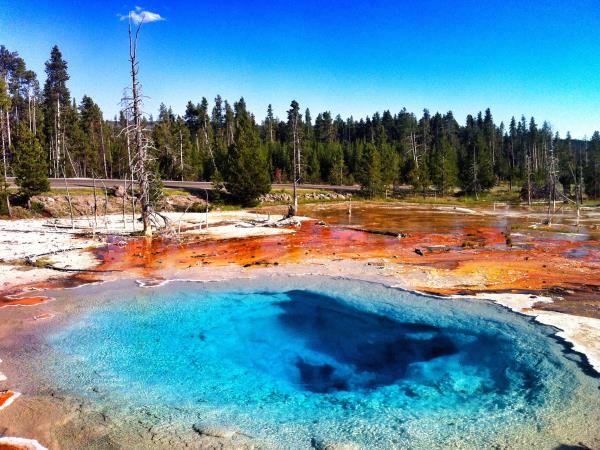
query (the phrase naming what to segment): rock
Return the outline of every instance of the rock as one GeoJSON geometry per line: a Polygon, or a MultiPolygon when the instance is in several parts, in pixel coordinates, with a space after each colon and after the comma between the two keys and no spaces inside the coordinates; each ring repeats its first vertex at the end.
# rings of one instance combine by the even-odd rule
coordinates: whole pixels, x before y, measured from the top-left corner
{"type": "Polygon", "coordinates": [[[235,435],[239,433],[234,430],[222,427],[216,426],[212,426],[199,423],[195,423],[192,427],[195,432],[201,435],[206,436],[225,439],[231,439],[235,435]]]}
{"type": "Polygon", "coordinates": [[[326,442],[319,439],[313,438],[311,442],[312,447],[316,450],[359,450],[362,448],[356,444],[349,442],[326,442]]]}
{"type": "Polygon", "coordinates": [[[112,189],[112,194],[116,197],[123,198],[126,194],[125,188],[121,185],[115,185],[112,189]]]}
{"type": "MultiPolygon", "coordinates": [[[[322,193],[316,192],[311,192],[307,193],[298,195],[299,199],[324,200],[343,200],[349,198],[346,195],[334,192],[326,192],[322,193]]],[[[292,195],[287,193],[269,193],[260,197],[259,201],[263,203],[284,202],[288,203],[292,201],[292,195]]]]}

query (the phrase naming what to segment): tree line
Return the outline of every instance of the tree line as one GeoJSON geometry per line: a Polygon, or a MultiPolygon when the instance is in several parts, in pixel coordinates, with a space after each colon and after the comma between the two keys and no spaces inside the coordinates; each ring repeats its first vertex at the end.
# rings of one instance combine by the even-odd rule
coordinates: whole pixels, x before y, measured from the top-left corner
{"type": "MultiPolygon", "coordinates": [[[[231,103],[218,96],[211,103],[205,98],[188,102],[183,116],[174,114],[171,108],[162,104],[156,117],[143,118],[143,125],[154,144],[149,148],[156,177],[162,179],[211,181],[241,204],[250,204],[269,190],[272,182],[319,182],[335,184],[360,184],[364,195],[370,197],[391,194],[397,186],[408,184],[424,194],[433,191],[443,195],[459,190],[477,196],[503,181],[520,190],[527,200],[551,195],[581,201],[583,197],[600,198],[600,133],[596,130],[589,141],[573,140],[568,133],[563,139],[545,122],[538,124],[534,118],[512,118],[508,124],[495,122],[490,109],[466,117],[464,123],[459,123],[451,112],[431,114],[427,109],[419,116],[406,110],[377,112],[364,118],[333,116],[328,110],[314,115],[293,100],[285,117],[278,119],[270,105],[262,118],[249,112],[243,98],[231,103]]],[[[15,176],[23,194],[28,197],[48,190],[47,177],[126,178],[131,175],[131,158],[128,133],[123,133],[133,119],[125,107],[117,117],[108,120],[91,97],[85,96],[78,102],[70,95],[68,65],[57,46],[53,47],[45,67],[46,77],[43,86],[17,53],[0,45],[0,129],[2,149],[1,178],[15,176]]]]}

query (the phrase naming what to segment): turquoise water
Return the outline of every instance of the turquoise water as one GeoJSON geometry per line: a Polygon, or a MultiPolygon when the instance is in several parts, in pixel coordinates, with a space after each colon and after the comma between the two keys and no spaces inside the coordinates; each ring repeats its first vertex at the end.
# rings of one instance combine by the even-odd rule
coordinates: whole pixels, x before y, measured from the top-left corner
{"type": "Polygon", "coordinates": [[[178,410],[177,423],[216,425],[232,428],[276,448],[309,448],[317,442],[350,442],[365,448],[427,448],[470,447],[553,448],[564,442],[555,423],[571,418],[585,397],[598,395],[597,381],[583,372],[580,357],[569,352],[552,336],[553,330],[493,305],[467,300],[441,300],[361,282],[312,279],[308,290],[289,282],[245,282],[213,284],[177,283],[154,289],[134,289],[110,296],[87,309],[80,318],[48,337],[48,343],[60,357],[51,364],[61,389],[101,401],[108,396],[132,407],[170,407],[178,410]]]}

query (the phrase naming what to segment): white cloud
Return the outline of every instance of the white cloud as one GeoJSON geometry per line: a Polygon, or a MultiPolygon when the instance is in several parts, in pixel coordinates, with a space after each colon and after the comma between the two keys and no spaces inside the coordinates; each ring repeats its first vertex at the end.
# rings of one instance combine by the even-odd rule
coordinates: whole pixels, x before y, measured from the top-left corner
{"type": "Polygon", "coordinates": [[[160,14],[144,10],[141,6],[136,6],[134,11],[130,11],[128,15],[120,15],[120,20],[131,20],[134,24],[138,25],[142,23],[148,23],[167,20],[160,15],[160,14]]]}

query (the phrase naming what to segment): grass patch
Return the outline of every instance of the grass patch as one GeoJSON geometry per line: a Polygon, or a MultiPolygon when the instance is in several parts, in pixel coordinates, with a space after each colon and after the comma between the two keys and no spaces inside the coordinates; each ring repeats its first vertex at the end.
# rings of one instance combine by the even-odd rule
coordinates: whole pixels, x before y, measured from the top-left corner
{"type": "Polygon", "coordinates": [[[32,213],[38,214],[42,214],[44,211],[44,207],[43,203],[36,201],[31,201],[31,207],[30,209],[32,213]]]}
{"type": "Polygon", "coordinates": [[[408,201],[412,203],[425,204],[456,205],[466,206],[489,205],[496,203],[507,203],[512,205],[516,205],[521,203],[519,192],[497,191],[491,191],[489,192],[481,193],[477,198],[473,195],[462,195],[432,196],[425,196],[413,194],[401,196],[401,200],[408,201]]]}
{"type": "MultiPolygon", "coordinates": [[[[186,190],[171,188],[163,188],[163,195],[167,197],[174,196],[185,196],[196,195],[196,194],[186,190]]],[[[204,191],[200,189],[196,193],[202,192],[204,191]]]]}
{"type": "MultiPolygon", "coordinates": [[[[333,192],[332,190],[314,189],[299,188],[296,190],[298,195],[311,194],[317,193],[322,194],[329,194],[333,192]]],[[[269,192],[272,194],[286,194],[293,195],[293,188],[281,188],[279,189],[273,189],[269,192]]]]}
{"type": "MultiPolygon", "coordinates": [[[[48,192],[41,195],[56,196],[65,196],[69,194],[72,196],[85,195],[93,195],[93,188],[81,187],[76,188],[69,188],[67,193],[67,188],[55,188],[48,192]]],[[[99,185],[96,189],[97,196],[99,192],[103,192],[103,186],[99,185]]]]}
{"type": "Polygon", "coordinates": [[[585,199],[583,202],[582,206],[591,207],[600,207],[600,201],[597,199],[585,199]]]}
{"type": "Polygon", "coordinates": [[[54,265],[54,261],[47,256],[43,256],[33,261],[31,261],[31,266],[39,268],[43,268],[54,265]]]}

